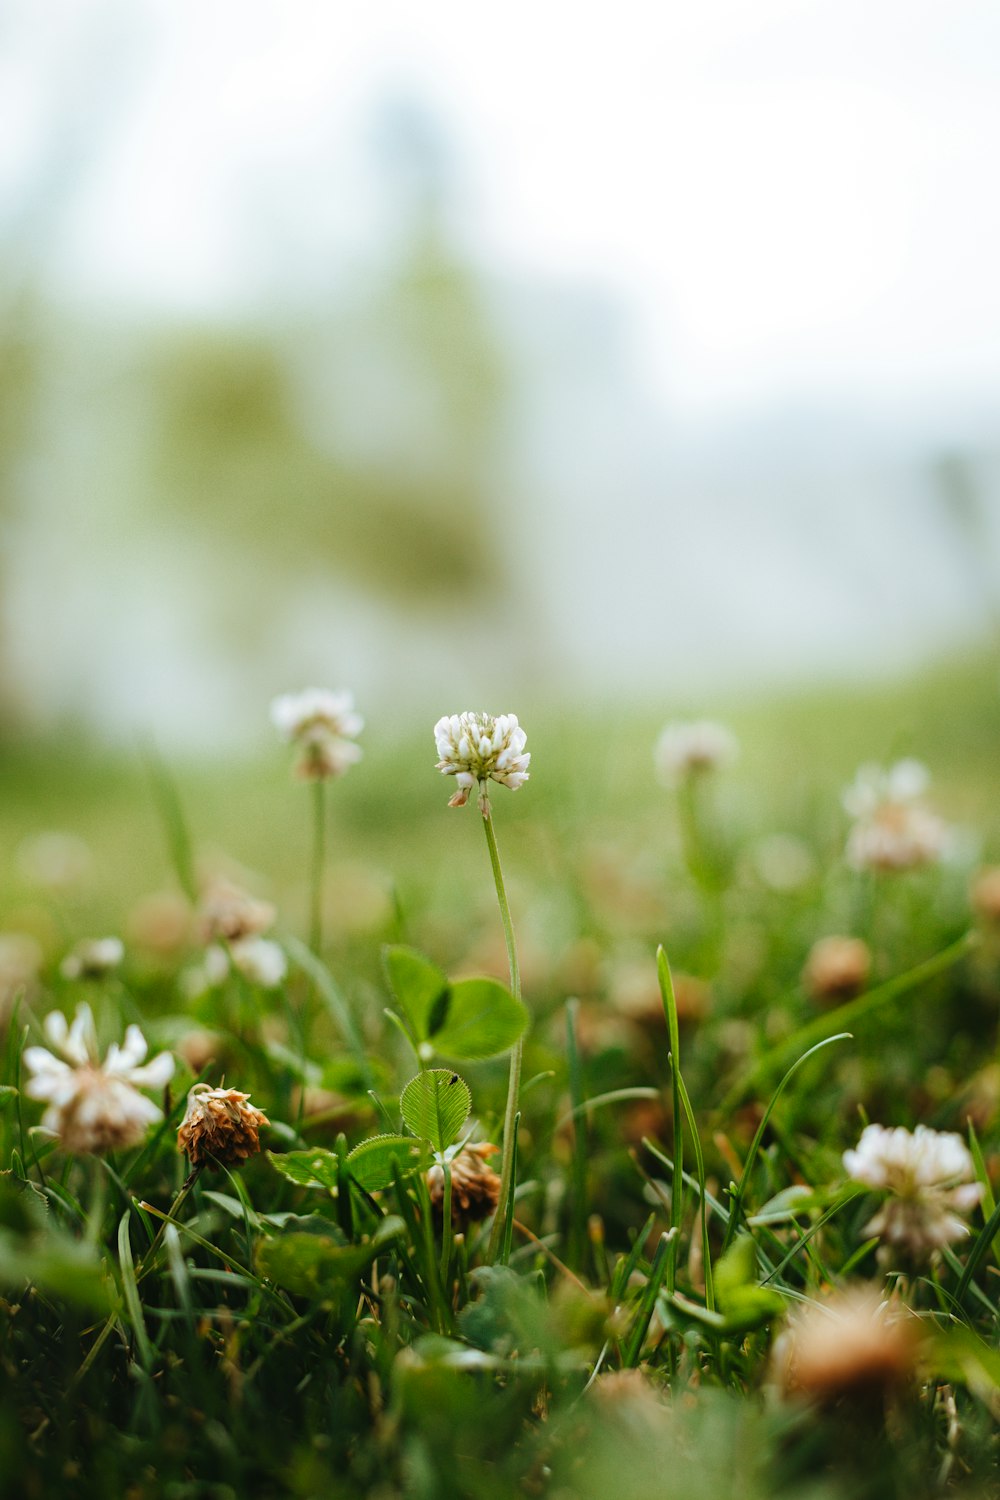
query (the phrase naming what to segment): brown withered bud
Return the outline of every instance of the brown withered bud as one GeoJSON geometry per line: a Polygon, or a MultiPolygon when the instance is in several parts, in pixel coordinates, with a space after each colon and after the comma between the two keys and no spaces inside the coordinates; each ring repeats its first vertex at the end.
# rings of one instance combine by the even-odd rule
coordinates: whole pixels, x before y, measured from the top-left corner
{"type": "Polygon", "coordinates": [[[189,1094],[187,1111],[178,1131],[178,1149],[187,1154],[192,1167],[238,1166],[260,1150],[259,1127],[271,1123],[262,1112],[249,1103],[249,1095],[233,1089],[214,1088],[202,1084],[194,1086],[189,1094]]]}
{"type": "MultiPolygon", "coordinates": [[[[450,1163],[451,1185],[451,1214],[453,1222],[461,1226],[487,1218],[497,1208],[501,1179],[488,1163],[488,1158],[500,1149],[490,1142],[469,1144],[456,1154],[450,1163]]],[[[436,1162],[429,1168],[426,1177],[430,1200],[436,1212],[443,1214],[445,1190],[445,1174],[443,1166],[436,1162]]]]}
{"type": "Polygon", "coordinates": [[[818,940],[811,949],[803,973],[803,980],[810,996],[816,1003],[823,1005],[837,1004],[852,998],[864,990],[870,977],[872,960],[869,948],[860,938],[831,935],[818,940]]]}

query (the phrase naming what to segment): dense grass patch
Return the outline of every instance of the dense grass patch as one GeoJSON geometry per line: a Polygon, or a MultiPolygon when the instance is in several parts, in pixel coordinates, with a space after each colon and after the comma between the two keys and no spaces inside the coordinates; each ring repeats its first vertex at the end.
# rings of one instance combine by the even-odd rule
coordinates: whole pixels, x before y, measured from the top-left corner
{"type": "Polygon", "coordinates": [[[517,706],[533,757],[528,786],[490,791],[526,1011],[519,1005],[478,808],[447,809],[452,784],[436,774],[429,726],[367,724],[364,762],[323,789],[291,780],[286,757],[170,765],[101,756],[75,740],[4,747],[0,945],[5,1067],[0,1094],[0,1493],[154,1496],[634,1495],[839,1497],[994,1493],[1000,1382],[997,1321],[1000,894],[981,874],[1000,854],[1000,699],[993,662],[974,659],[903,685],[736,706],[726,719],[742,748],[736,764],[658,781],[652,752],[666,712],[556,713],[544,704],[517,706]],[[848,859],[852,825],[840,796],[863,762],[896,763],[910,756],[930,767],[915,858],[848,859]],[[131,1025],[176,1065],[169,1083],[145,1081],[138,1052],[121,1063],[126,1101],[99,1143],[85,1115],[59,1099],[60,1059],[77,1094],[131,1025]],[[518,1131],[505,1124],[510,1062],[523,1038],[518,1131]],[[871,1124],[905,1128],[886,1171],[871,1124]],[[124,939],[124,958],[78,945],[110,933],[124,939]],[[68,1038],[45,1016],[79,1018],[68,1038]]]}

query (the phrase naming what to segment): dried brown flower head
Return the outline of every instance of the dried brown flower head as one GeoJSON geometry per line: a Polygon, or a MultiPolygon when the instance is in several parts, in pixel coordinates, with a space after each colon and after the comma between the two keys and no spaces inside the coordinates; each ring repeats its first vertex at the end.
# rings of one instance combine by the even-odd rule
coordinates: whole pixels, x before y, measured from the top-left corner
{"type": "MultiPolygon", "coordinates": [[[[451,1184],[451,1212],[453,1221],[461,1225],[483,1220],[495,1210],[498,1202],[501,1179],[488,1163],[488,1158],[500,1149],[491,1142],[468,1144],[450,1162],[451,1184]]],[[[436,1162],[429,1168],[426,1177],[431,1202],[437,1212],[442,1213],[445,1193],[445,1174],[443,1165],[436,1162]]]]}
{"type": "Polygon", "coordinates": [[[832,935],[818,940],[811,949],[803,973],[803,980],[810,997],[819,1004],[835,1004],[852,998],[862,992],[867,984],[871,973],[872,959],[869,948],[860,938],[832,935]]]}
{"type": "Polygon", "coordinates": [[[264,1113],[249,1103],[249,1095],[233,1089],[215,1088],[200,1083],[190,1090],[187,1110],[178,1132],[178,1149],[186,1153],[192,1166],[238,1166],[260,1150],[259,1127],[270,1123],[264,1113]]]}

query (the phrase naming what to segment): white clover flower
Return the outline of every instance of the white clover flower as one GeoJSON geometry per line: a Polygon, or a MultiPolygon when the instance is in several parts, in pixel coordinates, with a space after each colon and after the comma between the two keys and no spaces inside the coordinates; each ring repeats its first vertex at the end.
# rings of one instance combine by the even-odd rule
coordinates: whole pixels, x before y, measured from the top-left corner
{"type": "Polygon", "coordinates": [[[229,951],[234,965],[241,974],[252,983],[267,989],[277,988],[282,984],[287,972],[287,962],[284,951],[276,942],[260,937],[247,937],[231,943],[229,951]]]}
{"type": "Polygon", "coordinates": [[[124,945],[119,938],[112,936],[99,939],[89,939],[78,942],[60,964],[60,972],[64,978],[72,980],[84,978],[98,979],[113,973],[122,963],[124,956],[124,945]]]}
{"type": "Polygon", "coordinates": [[[942,820],[921,801],[931,779],[925,766],[913,759],[904,759],[887,770],[871,764],[862,766],[842,797],[844,809],[855,821],[847,840],[846,858],[854,868],[886,871],[910,869],[939,861],[948,853],[952,842],[950,831],[942,820]]]}
{"type": "Polygon", "coordinates": [[[731,763],[737,758],[739,751],[738,742],[727,728],[713,721],[704,720],[691,722],[676,722],[668,724],[659,735],[654,751],[654,763],[660,779],[670,785],[696,774],[707,772],[731,763]]]}
{"type": "Polygon", "coordinates": [[[844,1153],[843,1160],[848,1177],[890,1195],[863,1232],[883,1239],[878,1258],[885,1265],[901,1254],[914,1261],[925,1260],[937,1250],[964,1237],[970,1231],[963,1217],[974,1209],[982,1196],[982,1185],[974,1180],[973,1160],[960,1134],[943,1133],[918,1125],[913,1133],[901,1127],[889,1128],[872,1123],[864,1129],[857,1147],[844,1153]]]}
{"type": "Polygon", "coordinates": [[[437,768],[444,774],[455,776],[458,789],[449,801],[449,806],[464,806],[473,788],[479,785],[479,806],[485,818],[489,813],[487,782],[491,779],[516,791],[529,778],[530,753],[525,752],[526,736],[515,715],[502,715],[495,718],[489,715],[466,712],[462,714],[442,717],[433,728],[438,756],[437,768]]]}
{"type": "Polygon", "coordinates": [[[283,737],[299,749],[296,773],[304,779],[322,780],[342,775],[362,757],[363,751],[353,742],[365,723],[354,709],[353,695],[347,691],[335,692],[319,688],[308,688],[299,693],[279,696],[271,703],[271,719],[283,737]]]}
{"type": "Polygon", "coordinates": [[[29,1097],[49,1103],[42,1120],[43,1127],[57,1135],[64,1149],[72,1154],[102,1153],[128,1148],[142,1142],[150,1125],[162,1118],[161,1111],[137,1090],[141,1088],[163,1088],[174,1073],[174,1058],[165,1052],[146,1064],[147,1044],[137,1025],[128,1026],[123,1047],[113,1043],[103,1063],[99,1059],[93,1016],[88,1005],[79,1005],[71,1027],[61,1012],[52,1012],[44,1019],[44,1030],[55,1051],[38,1046],[27,1047],[22,1058],[31,1076],[24,1090],[29,1097]]]}

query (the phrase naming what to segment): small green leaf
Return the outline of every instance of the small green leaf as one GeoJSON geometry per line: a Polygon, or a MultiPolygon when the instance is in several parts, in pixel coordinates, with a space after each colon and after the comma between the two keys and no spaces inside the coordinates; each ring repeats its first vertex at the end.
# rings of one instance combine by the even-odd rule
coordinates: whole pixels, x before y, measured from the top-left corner
{"type": "Polygon", "coordinates": [[[744,1234],[738,1236],[731,1246],[716,1264],[716,1288],[719,1307],[725,1312],[732,1297],[748,1286],[755,1284],[757,1267],[757,1248],[751,1236],[744,1234]]]}
{"type": "Polygon", "coordinates": [[[316,1148],[309,1151],[300,1150],[277,1154],[272,1152],[267,1153],[271,1163],[279,1173],[300,1186],[317,1187],[334,1190],[338,1183],[338,1156],[334,1153],[322,1148],[316,1148]]]}
{"type": "Polygon", "coordinates": [[[404,1221],[397,1217],[388,1217],[382,1220],[371,1239],[361,1245],[343,1246],[331,1235],[296,1232],[277,1235],[259,1243],[255,1258],[258,1270],[276,1284],[297,1295],[322,1297],[357,1279],[385,1247],[405,1231],[404,1221]]]}
{"type": "Polygon", "coordinates": [[[395,1159],[403,1172],[414,1169],[421,1164],[424,1154],[423,1143],[411,1137],[383,1134],[362,1142],[348,1154],[347,1163],[351,1178],[365,1191],[374,1192],[389,1186],[394,1180],[392,1164],[395,1159]]]}
{"type": "Polygon", "coordinates": [[[0,1085],[0,1111],[4,1111],[12,1106],[18,1094],[18,1089],[9,1085],[0,1085]]]}
{"type": "Polygon", "coordinates": [[[504,985],[493,979],[484,977],[458,981],[446,992],[447,1008],[440,1025],[428,1034],[436,1051],[445,1056],[466,1060],[480,1060],[496,1056],[510,1049],[525,1031],[529,1022],[529,1010],[504,985]]]}
{"type": "Polygon", "coordinates": [[[9,1297],[20,1297],[28,1285],[33,1285],[49,1296],[97,1313],[109,1311],[115,1299],[114,1284],[99,1261],[93,1247],[58,1235],[21,1236],[0,1228],[0,1290],[9,1297]]]}
{"type": "Polygon", "coordinates": [[[384,951],[384,960],[390,985],[418,1044],[431,1038],[445,1021],[448,1008],[449,988],[447,977],[416,950],[403,946],[389,946],[384,951]]]}
{"type": "Polygon", "coordinates": [[[414,1135],[429,1141],[436,1151],[442,1151],[455,1140],[471,1111],[471,1094],[468,1086],[459,1075],[446,1069],[433,1069],[419,1074],[406,1085],[401,1096],[400,1107],[404,1122],[414,1135]]]}
{"type": "Polygon", "coordinates": [[[719,1308],[725,1320],[725,1331],[729,1333],[747,1332],[771,1320],[784,1310],[785,1303],[781,1295],[773,1289],[760,1286],[757,1281],[757,1247],[750,1235],[740,1235],[715,1265],[715,1288],[719,1308]]]}

